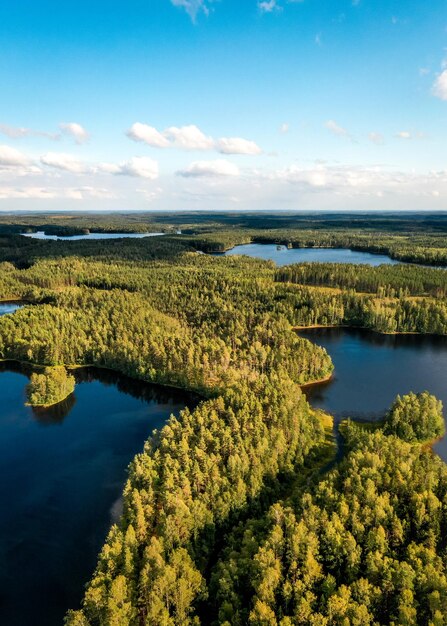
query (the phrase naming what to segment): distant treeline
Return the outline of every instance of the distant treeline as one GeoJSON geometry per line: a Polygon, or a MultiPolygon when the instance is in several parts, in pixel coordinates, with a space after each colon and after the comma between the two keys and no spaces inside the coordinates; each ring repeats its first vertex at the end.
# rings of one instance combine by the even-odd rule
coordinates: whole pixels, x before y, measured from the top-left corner
{"type": "Polygon", "coordinates": [[[434,269],[418,266],[400,264],[396,266],[390,265],[383,265],[376,267],[365,265],[314,263],[302,263],[278,268],[275,273],[275,280],[281,282],[334,287],[344,289],[351,289],[357,292],[374,293],[381,296],[393,298],[412,295],[419,296],[429,295],[439,298],[445,298],[447,294],[447,274],[445,269],[434,269]]]}
{"type": "MultiPolygon", "coordinates": [[[[294,247],[338,247],[387,254],[397,260],[436,266],[447,266],[447,214],[416,214],[412,215],[384,214],[262,214],[262,219],[257,214],[217,213],[191,213],[130,213],[126,215],[74,214],[5,215],[0,216],[0,234],[15,234],[26,231],[44,230],[47,234],[66,235],[81,234],[85,232],[149,232],[162,231],[172,235],[181,229],[183,244],[207,252],[217,252],[226,250],[240,244],[253,242],[282,244],[294,247]]],[[[140,257],[144,258],[146,250],[143,242],[133,247],[134,252],[140,249],[140,257]]],[[[36,249],[40,254],[45,248],[36,249]]],[[[23,244],[17,243],[18,249],[23,244]]]]}

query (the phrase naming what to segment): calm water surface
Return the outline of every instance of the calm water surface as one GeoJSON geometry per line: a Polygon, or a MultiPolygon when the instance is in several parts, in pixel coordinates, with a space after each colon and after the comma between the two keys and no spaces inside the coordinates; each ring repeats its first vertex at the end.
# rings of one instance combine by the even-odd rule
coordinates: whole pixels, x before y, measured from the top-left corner
{"type": "Polygon", "coordinates": [[[22,308],[23,304],[16,302],[1,302],[0,305],[0,316],[13,313],[20,308],[22,308]]]}
{"type": "MultiPolygon", "coordinates": [[[[417,335],[382,335],[368,331],[356,329],[329,328],[331,329],[310,329],[299,332],[300,336],[307,338],[325,348],[332,358],[335,368],[333,379],[328,382],[308,387],[305,391],[312,405],[326,410],[338,420],[347,417],[362,419],[378,419],[384,416],[397,394],[403,395],[411,391],[418,392],[426,390],[440,398],[444,405],[444,414],[447,415],[447,338],[417,335]]],[[[447,462],[447,437],[436,444],[434,449],[447,462]]]]}
{"type": "Polygon", "coordinates": [[[128,238],[137,238],[135,239],[157,236],[161,236],[165,234],[161,232],[151,233],[92,233],[80,235],[66,236],[50,235],[42,231],[32,233],[22,233],[23,236],[36,239],[57,240],[66,240],[71,241],[88,239],[92,240],[128,238]]]}
{"type": "Polygon", "coordinates": [[[365,264],[376,266],[383,264],[397,264],[398,262],[385,255],[339,248],[299,248],[289,249],[282,245],[279,250],[276,244],[248,244],[237,246],[223,254],[226,256],[237,255],[245,255],[267,260],[273,260],[278,266],[282,266],[294,263],[313,262],[342,263],[365,264]]]}
{"type": "Polygon", "coordinates": [[[60,626],[66,610],[79,606],[84,586],[93,572],[98,554],[111,523],[119,517],[121,496],[127,466],[154,428],[161,427],[171,413],[177,414],[186,405],[193,407],[198,402],[195,397],[184,392],[139,383],[102,370],[86,369],[77,371],[78,384],[74,395],[52,409],[36,411],[24,406],[24,387],[28,380],[17,365],[0,364],[0,499],[3,504],[0,516],[0,624],[7,626],[60,626]]]}

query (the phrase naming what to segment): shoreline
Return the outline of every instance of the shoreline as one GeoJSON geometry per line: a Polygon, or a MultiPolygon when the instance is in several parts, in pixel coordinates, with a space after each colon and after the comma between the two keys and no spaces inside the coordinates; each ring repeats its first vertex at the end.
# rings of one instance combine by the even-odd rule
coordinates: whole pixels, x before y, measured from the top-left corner
{"type": "MultiPolygon", "coordinates": [[[[62,366],[71,371],[80,369],[93,368],[110,372],[141,384],[156,386],[171,389],[173,389],[198,396],[200,401],[210,399],[214,396],[211,394],[205,395],[203,391],[198,391],[193,388],[188,388],[166,383],[152,381],[132,376],[121,371],[108,366],[90,363],[88,364],[62,364],[62,366]]],[[[16,363],[23,367],[26,367],[38,369],[44,369],[48,367],[58,367],[60,365],[55,365],[41,364],[10,357],[11,358],[0,358],[0,363],[16,363]]],[[[59,402],[49,405],[30,405],[26,403],[29,406],[37,406],[44,407],[53,406],[59,402]]],[[[72,394],[68,394],[67,397],[72,394]]]]}
{"type": "MultiPolygon", "coordinates": [[[[289,248],[289,242],[283,243],[276,241],[259,241],[254,238],[247,242],[237,243],[218,251],[217,250],[206,252],[206,254],[213,255],[223,255],[236,247],[255,244],[260,245],[278,245],[286,247],[289,250],[348,250],[354,252],[362,252],[378,256],[387,256],[398,264],[414,266],[418,266],[430,269],[447,269],[447,264],[443,265],[404,260],[393,255],[392,251],[388,250],[380,251],[368,249],[367,247],[356,247],[358,246],[345,247],[340,245],[334,246],[298,246],[289,248]]],[[[267,261],[267,259],[259,259],[263,260],[267,261]]],[[[296,263],[290,263],[291,265],[296,263]]],[[[251,257],[255,258],[259,257],[251,257]]]]}
{"type": "Polygon", "coordinates": [[[332,380],[334,376],[334,372],[332,372],[332,373],[323,378],[300,384],[299,385],[301,389],[308,387],[309,387],[331,381],[332,380]]]}
{"type": "Polygon", "coordinates": [[[409,335],[435,337],[447,337],[447,334],[426,333],[415,331],[383,331],[372,328],[361,326],[357,326],[345,324],[336,324],[324,325],[314,324],[307,326],[292,326],[292,331],[296,332],[315,329],[315,330],[336,328],[360,330],[370,332],[381,335],[392,336],[404,336],[409,335]]]}
{"type": "Polygon", "coordinates": [[[75,390],[73,388],[73,390],[62,398],[58,400],[55,402],[48,404],[32,404],[28,402],[24,402],[25,406],[32,408],[38,408],[47,409],[56,406],[61,403],[63,402],[73,394],[75,390]]]}

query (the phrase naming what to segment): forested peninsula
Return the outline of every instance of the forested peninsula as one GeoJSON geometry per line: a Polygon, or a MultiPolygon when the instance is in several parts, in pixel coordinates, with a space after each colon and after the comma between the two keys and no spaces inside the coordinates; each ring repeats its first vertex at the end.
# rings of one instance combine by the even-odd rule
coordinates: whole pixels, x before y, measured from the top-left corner
{"type": "MultiPolygon", "coordinates": [[[[402,400],[390,408],[387,425],[370,432],[350,422],[344,430],[346,454],[338,464],[328,418],[308,404],[300,386],[331,376],[334,367],[326,351],[296,334],[294,327],[317,325],[361,326],[379,332],[447,334],[446,271],[415,265],[378,267],[314,265],[277,268],[272,263],[244,257],[214,257],[199,253],[207,249],[226,248],[230,240],[228,219],[167,224],[183,234],[128,241],[75,242],[31,241],[17,233],[27,224],[4,224],[0,242],[0,297],[21,300],[27,304],[13,314],[0,317],[0,357],[51,367],[90,365],[110,368],[140,380],[191,389],[204,398],[195,409],[172,418],[143,445],[128,469],[121,520],[111,528],[86,591],[82,607],[68,612],[64,623],[70,626],[246,626],[332,626],[395,625],[440,626],[447,623],[447,466],[423,444],[419,420],[408,421],[416,408],[434,410],[428,427],[441,434],[437,401],[425,398],[402,400]]],[[[405,222],[365,224],[360,235],[342,220],[324,228],[321,222],[289,225],[268,223],[263,236],[295,245],[309,243],[375,246],[429,265],[447,262],[443,219],[412,235],[405,222]]],[[[231,241],[252,240],[251,224],[232,224],[231,241]]]]}

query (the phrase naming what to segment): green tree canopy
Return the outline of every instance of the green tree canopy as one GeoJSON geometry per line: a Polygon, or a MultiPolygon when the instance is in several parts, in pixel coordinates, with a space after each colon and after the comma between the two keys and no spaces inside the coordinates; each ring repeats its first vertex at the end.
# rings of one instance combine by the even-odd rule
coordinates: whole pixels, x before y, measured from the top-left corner
{"type": "Polygon", "coordinates": [[[437,438],[443,435],[445,431],[442,402],[426,391],[418,394],[410,393],[402,397],[398,395],[386,416],[384,430],[385,434],[394,434],[398,436],[402,439],[409,442],[416,441],[424,441],[437,438]]]}

